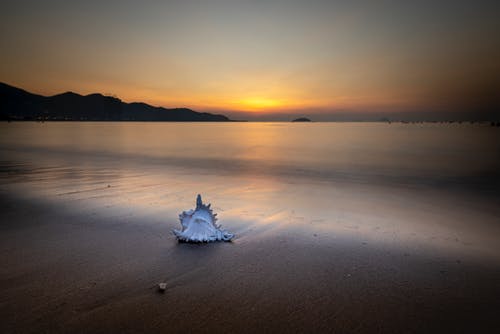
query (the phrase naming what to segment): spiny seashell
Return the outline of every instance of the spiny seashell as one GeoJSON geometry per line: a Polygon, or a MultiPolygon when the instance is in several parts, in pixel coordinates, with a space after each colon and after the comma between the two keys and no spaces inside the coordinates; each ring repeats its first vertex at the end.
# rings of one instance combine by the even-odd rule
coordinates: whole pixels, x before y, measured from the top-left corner
{"type": "Polygon", "coordinates": [[[234,236],[234,235],[225,230],[222,229],[220,225],[216,224],[217,219],[216,216],[210,208],[210,204],[206,205],[202,203],[201,195],[198,194],[196,202],[196,210],[183,211],[179,216],[180,222],[182,226],[182,230],[173,230],[173,232],[179,241],[194,242],[230,241],[234,236]]]}

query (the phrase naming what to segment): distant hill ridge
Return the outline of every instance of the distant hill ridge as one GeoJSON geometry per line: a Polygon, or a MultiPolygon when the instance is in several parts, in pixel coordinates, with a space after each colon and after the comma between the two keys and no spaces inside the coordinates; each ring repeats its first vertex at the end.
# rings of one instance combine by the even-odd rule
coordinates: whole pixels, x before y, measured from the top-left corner
{"type": "Polygon", "coordinates": [[[227,116],[197,112],[187,108],[175,108],[169,109],[161,107],[156,107],[140,102],[126,103],[117,98],[96,93],[83,96],[73,92],[68,92],[48,97],[30,93],[22,89],[0,82],[0,120],[32,120],[65,121],[192,121],[205,122],[209,121],[218,122],[231,121],[227,116]]]}

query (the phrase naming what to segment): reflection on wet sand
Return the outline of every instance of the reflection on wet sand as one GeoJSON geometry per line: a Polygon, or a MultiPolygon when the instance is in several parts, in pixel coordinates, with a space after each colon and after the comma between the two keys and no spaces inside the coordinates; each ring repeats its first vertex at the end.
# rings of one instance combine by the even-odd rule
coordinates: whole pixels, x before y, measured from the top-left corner
{"type": "Polygon", "coordinates": [[[485,204],[480,201],[481,197],[432,188],[384,187],[378,185],[314,182],[297,179],[233,175],[220,175],[209,172],[166,166],[160,169],[156,166],[140,168],[133,166],[109,168],[102,166],[90,168],[70,167],[34,167],[27,164],[17,165],[3,163],[3,192],[12,196],[26,197],[54,205],[74,213],[86,214],[99,212],[103,217],[117,217],[131,215],[149,217],[143,223],[154,222],[164,224],[167,230],[177,227],[177,215],[184,208],[192,205],[193,197],[198,192],[204,194],[218,213],[222,223],[231,227],[237,233],[239,242],[267,237],[273,237],[281,233],[295,233],[297,237],[309,237],[314,234],[322,236],[321,240],[326,242],[331,238],[345,237],[404,247],[417,247],[420,251],[437,248],[442,252],[451,250],[477,257],[486,255],[498,257],[500,253],[496,236],[500,231],[497,215],[499,211],[492,205],[484,211],[485,204]]]}

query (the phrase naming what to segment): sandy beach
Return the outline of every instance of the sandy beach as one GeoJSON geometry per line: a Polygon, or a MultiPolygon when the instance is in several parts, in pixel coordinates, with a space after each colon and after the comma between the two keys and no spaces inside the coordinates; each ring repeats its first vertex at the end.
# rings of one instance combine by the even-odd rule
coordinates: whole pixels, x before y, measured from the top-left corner
{"type": "Polygon", "coordinates": [[[497,187],[441,186],[351,180],[332,180],[257,172],[236,173],[230,169],[221,170],[111,159],[87,153],[83,158],[61,160],[56,153],[4,148],[0,179],[0,256],[1,260],[0,331],[6,333],[76,332],[119,333],[247,332],[443,333],[494,332],[498,327],[500,284],[500,211],[497,187]],[[170,230],[179,227],[178,213],[194,207],[197,192],[213,205],[223,226],[237,235],[233,242],[196,245],[177,242],[170,230]],[[168,283],[165,293],[157,291],[160,281],[168,283]]]}
{"type": "MultiPolygon", "coordinates": [[[[178,225],[174,213],[162,215],[161,202],[151,205],[152,209],[139,214],[116,207],[111,186],[86,192],[61,195],[69,197],[56,207],[30,199],[1,195],[1,222],[2,290],[1,294],[2,332],[256,332],[328,332],[332,330],[360,333],[385,332],[459,332],[488,331],[497,326],[496,318],[499,307],[500,275],[499,255],[470,237],[458,238],[459,232],[416,230],[409,236],[400,228],[363,225],[358,219],[366,213],[344,210],[352,215],[339,219],[335,229],[323,226],[325,220],[309,221],[290,210],[260,217],[261,225],[231,218],[222,221],[238,235],[234,242],[202,245],[179,244],[169,231],[178,225]],[[158,282],[167,282],[166,293],[158,293],[158,282]],[[373,240],[373,233],[379,233],[386,242],[373,240]],[[100,195],[102,204],[99,208],[92,199],[100,195]]],[[[437,212],[427,216],[439,216],[443,206],[432,206],[437,212]]],[[[413,211],[411,203],[407,203],[406,213],[413,211]]],[[[490,219],[498,218],[497,210],[490,219]]],[[[464,210],[456,215],[471,213],[464,210]]]]}

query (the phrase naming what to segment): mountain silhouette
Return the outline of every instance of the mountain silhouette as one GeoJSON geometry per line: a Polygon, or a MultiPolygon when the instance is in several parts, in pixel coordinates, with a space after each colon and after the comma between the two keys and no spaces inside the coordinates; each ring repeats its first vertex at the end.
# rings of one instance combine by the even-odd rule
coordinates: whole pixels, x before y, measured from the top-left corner
{"type": "Polygon", "coordinates": [[[291,121],[293,122],[311,122],[311,120],[310,119],[305,117],[300,117],[302,118],[298,118],[291,121]]]}
{"type": "Polygon", "coordinates": [[[30,93],[24,90],[0,82],[0,120],[36,120],[59,121],[213,121],[218,122],[231,121],[227,116],[197,112],[187,108],[175,108],[169,109],[161,107],[156,107],[143,103],[126,103],[117,98],[100,94],[81,95],[73,92],[68,92],[48,97],[30,93]]]}

